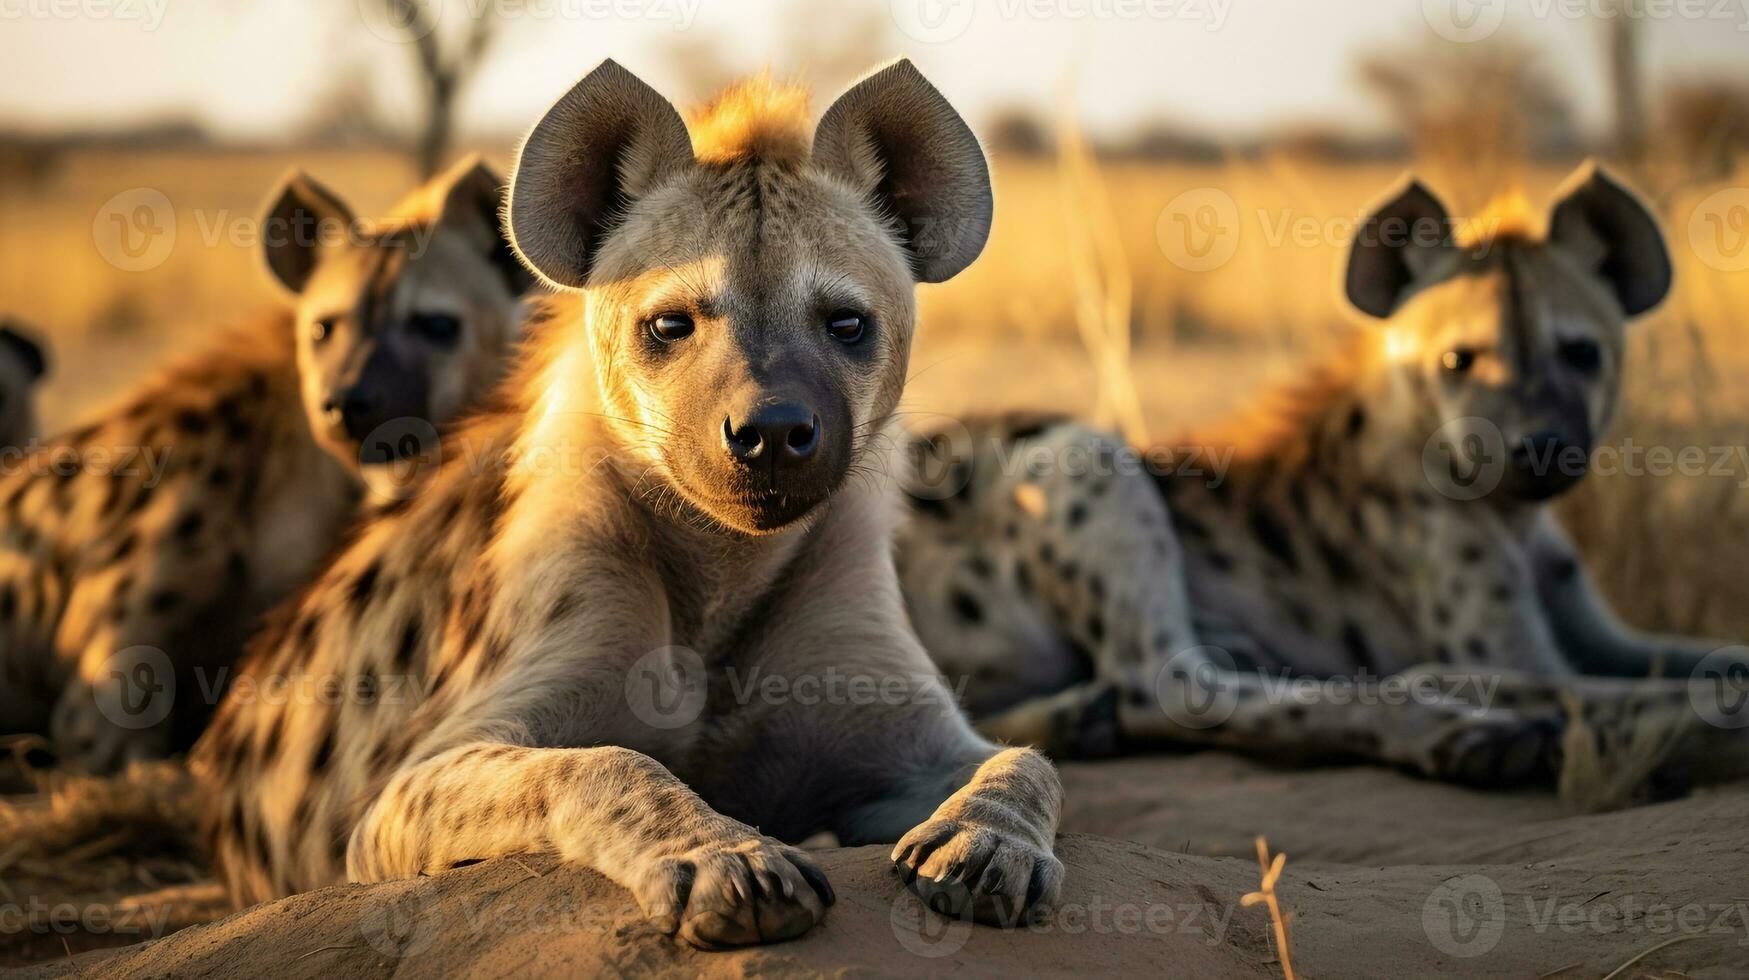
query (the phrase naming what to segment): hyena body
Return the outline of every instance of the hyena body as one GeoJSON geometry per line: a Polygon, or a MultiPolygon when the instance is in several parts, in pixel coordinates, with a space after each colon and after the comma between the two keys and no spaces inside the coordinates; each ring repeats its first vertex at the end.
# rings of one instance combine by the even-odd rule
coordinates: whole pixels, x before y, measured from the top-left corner
{"type": "Polygon", "coordinates": [[[994,420],[914,445],[918,478],[964,458],[914,489],[913,514],[898,539],[903,586],[918,631],[948,675],[968,677],[971,704],[989,734],[1066,753],[1100,754],[1154,739],[1239,746],[1280,757],[1377,759],[1455,780],[1498,782],[1547,775],[1559,746],[1562,691],[1591,691],[1598,720],[1619,716],[1627,698],[1687,705],[1683,684],[1656,691],[1574,675],[1687,676],[1718,643],[1641,635],[1620,625],[1590,584],[1547,502],[1576,482],[1617,404],[1626,319],[1658,303],[1671,275],[1654,219],[1605,174],[1586,172],[1553,212],[1546,240],[1483,217],[1455,241],[1443,207],[1415,184],[1364,225],[1350,260],[1347,291],[1358,308],[1386,322],[1359,335],[1347,352],[1283,398],[1214,435],[1180,441],[1175,452],[1133,453],[1117,439],[1066,420],[994,420]],[[1270,689],[1265,677],[1353,678],[1341,698],[1318,686],[1270,689]],[[1416,679],[1418,694],[1389,693],[1385,678],[1416,679]]]}
{"type": "Polygon", "coordinates": [[[388,221],[367,233],[329,192],[303,176],[292,176],[272,198],[264,228],[269,268],[294,301],[294,309],[223,336],[207,350],[173,365],[91,421],[12,461],[0,483],[0,673],[0,731],[48,731],[62,759],[101,771],[191,745],[256,620],[307,580],[340,538],[370,485],[390,486],[370,463],[369,428],[406,416],[441,420],[490,388],[503,369],[519,318],[520,283],[503,277],[508,248],[495,231],[498,181],[471,162],[419,192],[388,221]],[[448,320],[442,344],[405,338],[407,322],[448,320]]]}
{"type": "Polygon", "coordinates": [[[1061,792],[1051,766],[1030,749],[1001,751],[976,736],[907,625],[889,555],[898,490],[867,479],[902,388],[914,319],[913,282],[945,280],[977,256],[988,229],[990,197],[984,157],[963,121],[906,61],[886,67],[847,91],[807,140],[804,97],[755,84],[733,91],[688,128],[665,99],[609,61],[557,102],[524,143],[508,208],[513,238],[533,269],[567,289],[527,342],[528,360],[493,412],[460,431],[428,492],[376,518],[262,638],[193,759],[212,787],[211,849],[235,897],[248,902],[329,883],[414,875],[496,855],[550,849],[627,887],[656,924],[702,947],[779,940],[809,929],[833,898],[823,874],[791,842],[828,830],[851,842],[903,840],[893,857],[920,891],[991,920],[1052,901],[1062,869],[1051,852],[1061,792]],[[343,696],[248,699],[242,693],[268,684],[329,685],[343,696]],[[847,677],[841,696],[787,698],[770,688],[834,690],[847,677]]]}

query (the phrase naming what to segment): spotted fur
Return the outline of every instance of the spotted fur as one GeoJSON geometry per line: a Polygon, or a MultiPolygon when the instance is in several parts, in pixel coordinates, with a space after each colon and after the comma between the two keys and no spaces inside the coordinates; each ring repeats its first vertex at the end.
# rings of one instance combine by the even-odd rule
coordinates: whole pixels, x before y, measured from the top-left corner
{"type": "MultiPolygon", "coordinates": [[[[937,438],[917,442],[913,513],[899,535],[902,583],[918,631],[948,675],[969,678],[969,698],[989,734],[1070,754],[1105,754],[1157,740],[1230,745],[1285,758],[1382,760],[1434,776],[1495,784],[1550,776],[1561,748],[1562,697],[1576,674],[1687,677],[1718,642],[1642,634],[1622,626],[1592,588],[1547,502],[1581,476],[1593,439],[1607,428],[1618,398],[1625,320],[1655,305],[1669,283],[1669,264],[1652,218],[1603,172],[1583,171],[1555,209],[1546,238],[1530,230],[1520,206],[1479,219],[1455,234],[1439,202],[1413,184],[1365,224],[1350,264],[1349,294],[1359,308],[1384,319],[1306,379],[1223,427],[1138,457],[1117,439],[1067,420],[977,422],[961,451],[937,438]],[[1368,689],[1407,672],[1443,678],[1442,696],[1407,705],[1364,696],[1339,704],[1316,691],[1284,698],[1264,678],[1353,678],[1368,689]],[[1431,243],[1395,246],[1376,233],[1388,222],[1431,224],[1431,243]],[[1473,710],[1506,677],[1511,701],[1473,710]],[[945,483],[939,475],[957,459],[966,472],[945,483]],[[1068,473],[1064,460],[1093,460],[1068,473]]],[[[1614,713],[1624,699],[1686,707],[1685,683],[1596,682],[1585,687],[1614,713]]]]}
{"type": "MultiPolygon", "coordinates": [[[[383,369],[388,376],[420,372],[421,383],[448,390],[444,400],[425,401],[439,422],[488,388],[507,360],[519,299],[492,264],[493,233],[476,227],[482,217],[442,203],[481,172],[470,162],[414,197],[436,203],[402,208],[381,234],[355,227],[349,242],[307,246],[291,309],[228,333],[161,372],[83,425],[8,461],[0,488],[0,731],[48,731],[62,760],[99,772],[189,746],[211,712],[248,634],[263,613],[305,581],[340,538],[364,494],[360,444],[326,425],[327,374],[320,365],[362,360],[394,329],[393,311],[442,301],[468,324],[466,346],[447,356],[383,369]],[[317,321],[342,334],[314,339],[317,321]],[[352,312],[367,306],[378,312],[369,322],[352,312]]],[[[288,268],[274,255],[275,217],[308,213],[316,199],[326,208],[338,200],[307,178],[294,174],[271,199],[263,236],[276,274],[288,268]]],[[[495,191],[485,206],[485,221],[495,220],[495,191]]]]}
{"type": "Polygon", "coordinates": [[[261,637],[193,761],[211,787],[208,829],[224,882],[243,903],[335,882],[411,876],[501,854],[552,850],[627,887],[657,926],[702,947],[773,941],[810,929],[834,898],[823,873],[792,843],[826,830],[849,842],[901,841],[893,858],[919,892],[992,921],[1050,904],[1062,869],[1050,851],[1061,796],[1053,769],[1031,750],[1002,750],[975,736],[905,622],[888,553],[897,490],[870,478],[903,384],[917,278],[950,276],[977,254],[988,228],[988,175],[976,142],[939,94],[905,61],[883,68],[851,89],[822,118],[805,158],[770,136],[780,121],[747,122],[763,104],[757,94],[732,97],[740,124],[697,127],[718,141],[700,153],[672,106],[625,70],[606,61],[557,103],[525,143],[509,205],[513,238],[530,265],[549,281],[572,287],[531,330],[526,361],[495,406],[455,435],[427,492],[378,515],[261,637]],[[805,685],[838,674],[884,683],[885,699],[824,701],[736,691],[752,677],[805,685]],[[744,437],[763,407],[807,398],[796,438],[770,443],[744,437]],[[850,344],[826,334],[833,310],[854,304],[874,330],[850,344]],[[354,692],[333,698],[248,696],[277,682],[354,692]],[[966,218],[926,245],[903,230],[931,214],[966,218]],[[649,713],[666,692],[694,709],[670,721],[649,713]],[[766,134],[726,148],[735,133],[766,134]]]}

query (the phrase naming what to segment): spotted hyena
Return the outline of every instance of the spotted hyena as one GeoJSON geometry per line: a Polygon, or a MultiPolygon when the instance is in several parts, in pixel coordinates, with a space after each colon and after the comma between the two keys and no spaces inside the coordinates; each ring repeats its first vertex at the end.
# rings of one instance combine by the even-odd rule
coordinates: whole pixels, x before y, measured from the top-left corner
{"type": "MultiPolygon", "coordinates": [[[[901,580],[916,628],[948,675],[968,677],[970,706],[989,734],[1062,752],[1099,754],[1153,738],[1244,747],[1279,757],[1379,759],[1442,777],[1493,783],[1547,774],[1559,747],[1561,690],[1592,690],[1599,713],[1642,687],[1575,676],[1689,676],[1719,643],[1644,634],[1621,625],[1592,586],[1548,505],[1579,478],[1617,408],[1627,320],[1651,310],[1668,292],[1672,268],[1654,218],[1606,172],[1588,166],[1571,180],[1539,236],[1521,205],[1456,227],[1434,195],[1413,182],[1364,221],[1348,258],[1346,296],[1377,323],[1287,392],[1214,433],[1173,443],[1180,451],[1132,453],[1118,440],[1064,419],[1003,419],[917,441],[912,514],[899,535],[901,580]],[[1358,698],[1316,686],[1285,688],[1265,681],[1286,676],[1359,679],[1358,698]],[[1416,681],[1419,697],[1379,687],[1383,677],[1416,681]]],[[[1680,684],[1643,695],[1650,702],[1686,702],[1680,684]]]]}
{"type": "Polygon", "coordinates": [[[498,855],[550,850],[626,886],[658,927],[703,947],[782,940],[810,929],[834,898],[824,874],[792,843],[826,830],[849,843],[900,841],[892,858],[918,891],[944,907],[1007,923],[1054,900],[1062,869],[1052,850],[1061,793],[1054,770],[1036,751],[999,748],[974,733],[906,622],[889,553],[898,486],[874,477],[903,385],[914,322],[913,283],[947,280],[982,250],[993,206],[985,159],[971,131],[908,61],[897,61],[860,80],[829,108],[809,138],[805,95],[758,81],[732,90],[687,125],[667,101],[617,64],[605,61],[555,104],[523,144],[508,210],[513,239],[531,267],[566,292],[530,330],[527,361],[492,411],[460,430],[429,490],[371,521],[305,593],[279,611],[193,758],[211,788],[211,849],[235,897],[247,902],[336,882],[410,876],[498,855]],[[270,686],[338,690],[341,697],[244,698],[270,686]]]}
{"type": "Polygon", "coordinates": [[[403,445],[405,420],[441,421],[490,389],[501,373],[520,321],[520,295],[530,282],[497,229],[501,181],[471,160],[419,191],[382,223],[357,223],[340,199],[307,176],[292,174],[271,196],[262,224],[263,258],[291,308],[217,340],[203,352],[172,365],[87,423],[8,461],[0,486],[0,665],[0,731],[48,731],[62,760],[105,771],[133,758],[156,757],[191,743],[258,616],[305,581],[336,543],[369,484],[387,492],[398,484],[381,470],[392,462],[376,442],[403,445]]]}

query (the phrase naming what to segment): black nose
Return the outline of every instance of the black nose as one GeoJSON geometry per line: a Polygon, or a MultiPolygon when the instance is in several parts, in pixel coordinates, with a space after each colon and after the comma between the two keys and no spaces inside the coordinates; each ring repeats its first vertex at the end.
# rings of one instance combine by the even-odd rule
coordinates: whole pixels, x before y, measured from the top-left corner
{"type": "Polygon", "coordinates": [[[821,441],[821,425],[817,414],[802,404],[787,402],[763,406],[752,411],[745,419],[725,418],[723,425],[724,447],[739,461],[750,463],[776,453],[778,462],[800,463],[815,455],[821,441]]]}
{"type": "Polygon", "coordinates": [[[1518,469],[1540,475],[1549,475],[1556,471],[1563,463],[1569,444],[1560,434],[1550,431],[1542,431],[1525,436],[1512,455],[1513,465],[1518,469]]]}
{"type": "Polygon", "coordinates": [[[377,399],[355,387],[332,395],[324,403],[324,411],[331,422],[338,421],[352,440],[361,440],[378,425],[377,399]]]}

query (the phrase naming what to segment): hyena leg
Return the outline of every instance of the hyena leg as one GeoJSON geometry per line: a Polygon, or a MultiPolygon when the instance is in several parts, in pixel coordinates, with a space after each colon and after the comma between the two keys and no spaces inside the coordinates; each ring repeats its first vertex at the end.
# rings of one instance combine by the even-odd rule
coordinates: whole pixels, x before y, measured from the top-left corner
{"type": "Polygon", "coordinates": [[[933,909],[945,915],[968,916],[987,925],[1014,926],[1056,904],[1064,871],[1053,850],[1062,804],[1062,789],[1055,769],[1039,752],[1018,748],[997,749],[976,738],[960,724],[967,759],[979,760],[913,770],[887,796],[854,809],[839,820],[839,835],[846,844],[898,841],[889,856],[912,890],[933,909]]]}
{"type": "Polygon", "coordinates": [[[658,927],[704,949],[776,941],[800,935],[818,922],[835,897],[823,873],[801,852],[719,814],[655,760],[625,748],[532,748],[477,742],[453,749],[399,773],[389,782],[352,833],[346,854],[350,880],[372,881],[446,868],[462,861],[546,849],[598,871],[628,889],[658,927]]]}
{"type": "MultiPolygon", "coordinates": [[[[966,583],[958,594],[989,608],[1027,607],[1064,645],[1084,653],[1093,676],[1064,688],[1061,682],[1035,688],[1035,696],[985,718],[979,727],[998,741],[1036,746],[1054,755],[1104,756],[1120,750],[1127,717],[1153,704],[1153,683],[1173,655],[1198,646],[1189,615],[1181,551],[1159,492],[1120,439],[1065,421],[1013,441],[999,459],[988,450],[976,457],[978,494],[976,519],[958,522],[982,533],[984,554],[1006,557],[1011,567],[981,583],[966,583]]],[[[952,649],[935,638],[946,631],[919,622],[919,631],[932,651],[952,649]]],[[[1038,659],[1037,644],[1017,644],[1010,657],[1038,659]]],[[[907,594],[942,595],[943,591],[912,588],[913,575],[907,575],[907,594]]],[[[1007,673],[1026,676],[1029,664],[1014,664],[1007,673]]],[[[1033,670],[1030,679],[1046,682],[1045,671],[1033,670]]]]}
{"type": "Polygon", "coordinates": [[[1157,686],[1155,710],[1138,712],[1126,720],[1126,733],[1138,739],[1222,747],[1279,760],[1312,763],[1365,761],[1398,766],[1431,778],[1491,786],[1550,781],[1558,770],[1562,725],[1558,714],[1523,712],[1449,691],[1435,680],[1402,675],[1376,680],[1271,677],[1252,671],[1236,671],[1200,651],[1175,658],[1157,686]]]}

